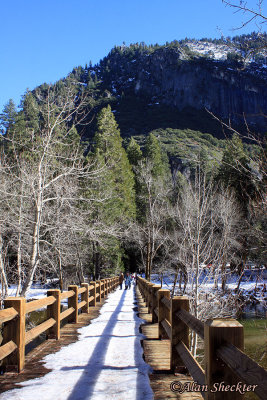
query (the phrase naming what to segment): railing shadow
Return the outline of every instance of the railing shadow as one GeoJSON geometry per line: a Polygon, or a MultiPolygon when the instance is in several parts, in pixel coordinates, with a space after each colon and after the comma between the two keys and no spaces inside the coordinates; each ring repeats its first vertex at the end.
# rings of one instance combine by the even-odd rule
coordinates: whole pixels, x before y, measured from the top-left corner
{"type": "MultiPolygon", "coordinates": [[[[151,390],[147,380],[147,369],[149,368],[142,358],[142,349],[140,345],[140,337],[139,328],[141,321],[137,316],[132,306],[128,312],[134,313],[133,319],[127,318],[128,319],[121,318],[123,312],[127,315],[127,311],[122,311],[125,301],[126,294],[128,293],[127,299],[130,300],[130,293],[134,295],[132,291],[123,291],[118,304],[112,314],[102,332],[90,358],[85,366],[74,365],[70,367],[64,367],[60,369],[64,371],[79,370],[83,369],[84,371],[80,377],[67,400],[82,399],[91,399],[98,395],[94,393],[99,390],[103,392],[103,387],[107,386],[109,382],[100,382],[101,389],[98,389],[99,385],[96,387],[102,371],[119,371],[116,375],[118,387],[119,389],[119,379],[126,379],[126,375],[132,370],[131,375],[130,385],[129,389],[133,390],[136,385],[136,399],[153,399],[151,390]],[[111,338],[123,338],[123,343],[122,348],[117,350],[123,352],[129,337],[129,352],[134,351],[134,356],[132,361],[128,365],[114,366],[109,361],[110,353],[107,360],[105,361],[111,338]],[[128,334],[123,332],[121,336],[113,333],[113,331],[117,323],[121,324],[125,324],[129,323],[133,324],[133,331],[128,334]],[[130,348],[134,342],[134,349],[130,348]],[[146,392],[145,396],[139,394],[146,392]],[[137,370],[137,377],[134,371],[137,370]],[[136,337],[134,341],[132,337],[136,337]]],[[[84,336],[88,338],[98,337],[95,334],[84,336]]],[[[108,387],[105,395],[108,396],[108,387]]],[[[122,392],[117,394],[123,396],[122,392]]]]}

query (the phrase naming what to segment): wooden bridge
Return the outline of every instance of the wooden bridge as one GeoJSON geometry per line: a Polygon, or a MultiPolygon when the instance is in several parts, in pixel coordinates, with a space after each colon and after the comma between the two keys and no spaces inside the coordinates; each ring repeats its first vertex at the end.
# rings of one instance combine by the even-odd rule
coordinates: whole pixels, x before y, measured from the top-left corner
{"type": "MultiPolygon", "coordinates": [[[[154,393],[153,397],[148,391],[145,395],[141,387],[136,391],[133,400],[174,398],[179,399],[198,399],[203,397],[207,399],[240,399],[242,390],[255,392],[261,400],[267,398],[267,372],[243,353],[243,327],[236,320],[214,320],[204,324],[189,313],[189,300],[185,297],[171,297],[169,291],[151,283],[142,278],[138,278],[138,287],[136,291],[140,318],[145,321],[142,326],[142,333],[146,338],[143,343],[145,361],[154,369],[150,377],[150,384],[154,393]],[[205,368],[200,366],[189,351],[189,329],[193,330],[204,340],[205,350],[205,368]],[[204,389],[222,383],[213,393],[204,389]]],[[[0,358],[6,371],[0,378],[0,391],[5,395],[6,391],[20,387],[25,380],[44,376],[51,371],[44,366],[43,357],[48,354],[55,353],[62,347],[75,342],[78,337],[78,328],[85,327],[97,317],[107,295],[118,287],[118,277],[83,284],[79,287],[75,285],[69,286],[68,291],[62,293],[58,290],[48,290],[46,298],[28,302],[23,298],[7,298],[4,303],[4,309],[0,311],[0,325],[3,324],[3,341],[0,347],[0,358]],[[38,326],[26,331],[26,315],[43,307],[47,307],[47,319],[38,326]],[[25,356],[25,346],[45,331],[47,340],[41,344],[25,356]],[[63,311],[61,302],[68,298],[68,308],[63,311]],[[63,326],[63,321],[69,322],[63,326]]],[[[107,392],[107,398],[132,399],[131,394],[111,398],[107,392]]],[[[77,398],[74,390],[69,397],[58,397],[72,400],[77,398]]],[[[87,398],[91,398],[93,392],[87,391],[87,398]]],[[[122,367],[112,367],[118,370],[118,374],[122,367]]],[[[124,293],[119,291],[122,298],[124,293]]]]}
{"type": "MultiPolygon", "coordinates": [[[[267,399],[267,372],[243,352],[244,344],[243,326],[237,321],[233,319],[219,319],[209,320],[205,324],[189,313],[189,299],[184,296],[171,297],[170,290],[162,289],[160,285],[155,285],[142,278],[138,278],[138,285],[140,293],[140,316],[147,320],[148,324],[143,326],[143,334],[149,339],[144,341],[144,352],[145,360],[156,370],[180,371],[185,367],[193,378],[195,383],[190,383],[190,379],[178,373],[167,379],[167,383],[174,382],[172,388],[177,393],[187,392],[190,398],[199,398],[194,396],[198,393],[207,400],[222,399],[242,399],[246,393],[253,392],[261,399],[267,399]],[[204,368],[199,364],[189,350],[189,330],[194,332],[204,341],[204,355],[205,363],[204,368]]],[[[170,394],[170,390],[164,382],[167,378],[154,376],[152,388],[156,391],[158,386],[161,391],[164,384],[164,391],[168,390],[168,398],[176,397],[170,394]]]]}

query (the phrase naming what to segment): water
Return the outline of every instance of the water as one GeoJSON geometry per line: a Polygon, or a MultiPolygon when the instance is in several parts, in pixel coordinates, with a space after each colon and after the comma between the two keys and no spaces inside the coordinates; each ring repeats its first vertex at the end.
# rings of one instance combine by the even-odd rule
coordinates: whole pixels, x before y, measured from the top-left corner
{"type": "MultiPolygon", "coordinates": [[[[245,349],[244,352],[261,366],[267,370],[267,333],[266,329],[267,325],[267,318],[246,318],[239,321],[244,327],[244,345],[245,349]]],[[[244,400],[255,400],[259,397],[252,393],[248,393],[244,396],[244,400]]]]}

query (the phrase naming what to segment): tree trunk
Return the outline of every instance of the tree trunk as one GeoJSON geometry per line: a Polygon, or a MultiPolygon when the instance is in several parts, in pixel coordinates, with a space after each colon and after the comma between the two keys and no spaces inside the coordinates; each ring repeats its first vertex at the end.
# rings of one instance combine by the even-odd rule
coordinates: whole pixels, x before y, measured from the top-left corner
{"type": "Polygon", "coordinates": [[[176,285],[178,277],[178,267],[177,265],[175,276],[172,290],[171,297],[175,296],[174,295],[176,285]]]}
{"type": "Polygon", "coordinates": [[[149,240],[147,243],[147,248],[146,265],[146,272],[145,276],[148,281],[150,281],[151,269],[151,259],[150,261],[151,253],[151,244],[149,240]]]}
{"type": "Polygon", "coordinates": [[[4,266],[3,251],[3,244],[2,235],[0,232],[0,269],[2,282],[3,292],[3,297],[5,297],[8,293],[8,283],[6,274],[4,266]]]}
{"type": "Polygon", "coordinates": [[[85,282],[85,278],[83,272],[83,267],[81,261],[79,250],[79,249],[76,243],[76,249],[78,260],[78,266],[79,274],[80,284],[84,282],[85,282]]]}
{"type": "Polygon", "coordinates": [[[34,275],[37,267],[39,263],[38,257],[39,245],[39,238],[41,221],[42,209],[42,190],[41,188],[42,186],[40,181],[40,188],[36,204],[35,219],[33,231],[32,242],[31,260],[30,267],[26,280],[23,285],[21,293],[22,294],[20,295],[25,297],[26,294],[29,290],[32,285],[34,275]]]}

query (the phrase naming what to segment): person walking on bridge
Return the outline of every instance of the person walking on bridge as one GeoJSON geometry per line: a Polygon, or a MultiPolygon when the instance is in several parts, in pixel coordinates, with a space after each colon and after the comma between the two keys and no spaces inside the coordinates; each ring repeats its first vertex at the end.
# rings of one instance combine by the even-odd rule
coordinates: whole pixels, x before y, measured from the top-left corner
{"type": "Polygon", "coordinates": [[[129,274],[129,273],[126,274],[125,283],[125,289],[126,291],[129,287],[130,290],[131,284],[131,278],[129,274]]]}
{"type": "Polygon", "coordinates": [[[122,272],[121,273],[119,277],[119,281],[120,289],[122,289],[122,285],[124,280],[124,276],[122,272]]]}

